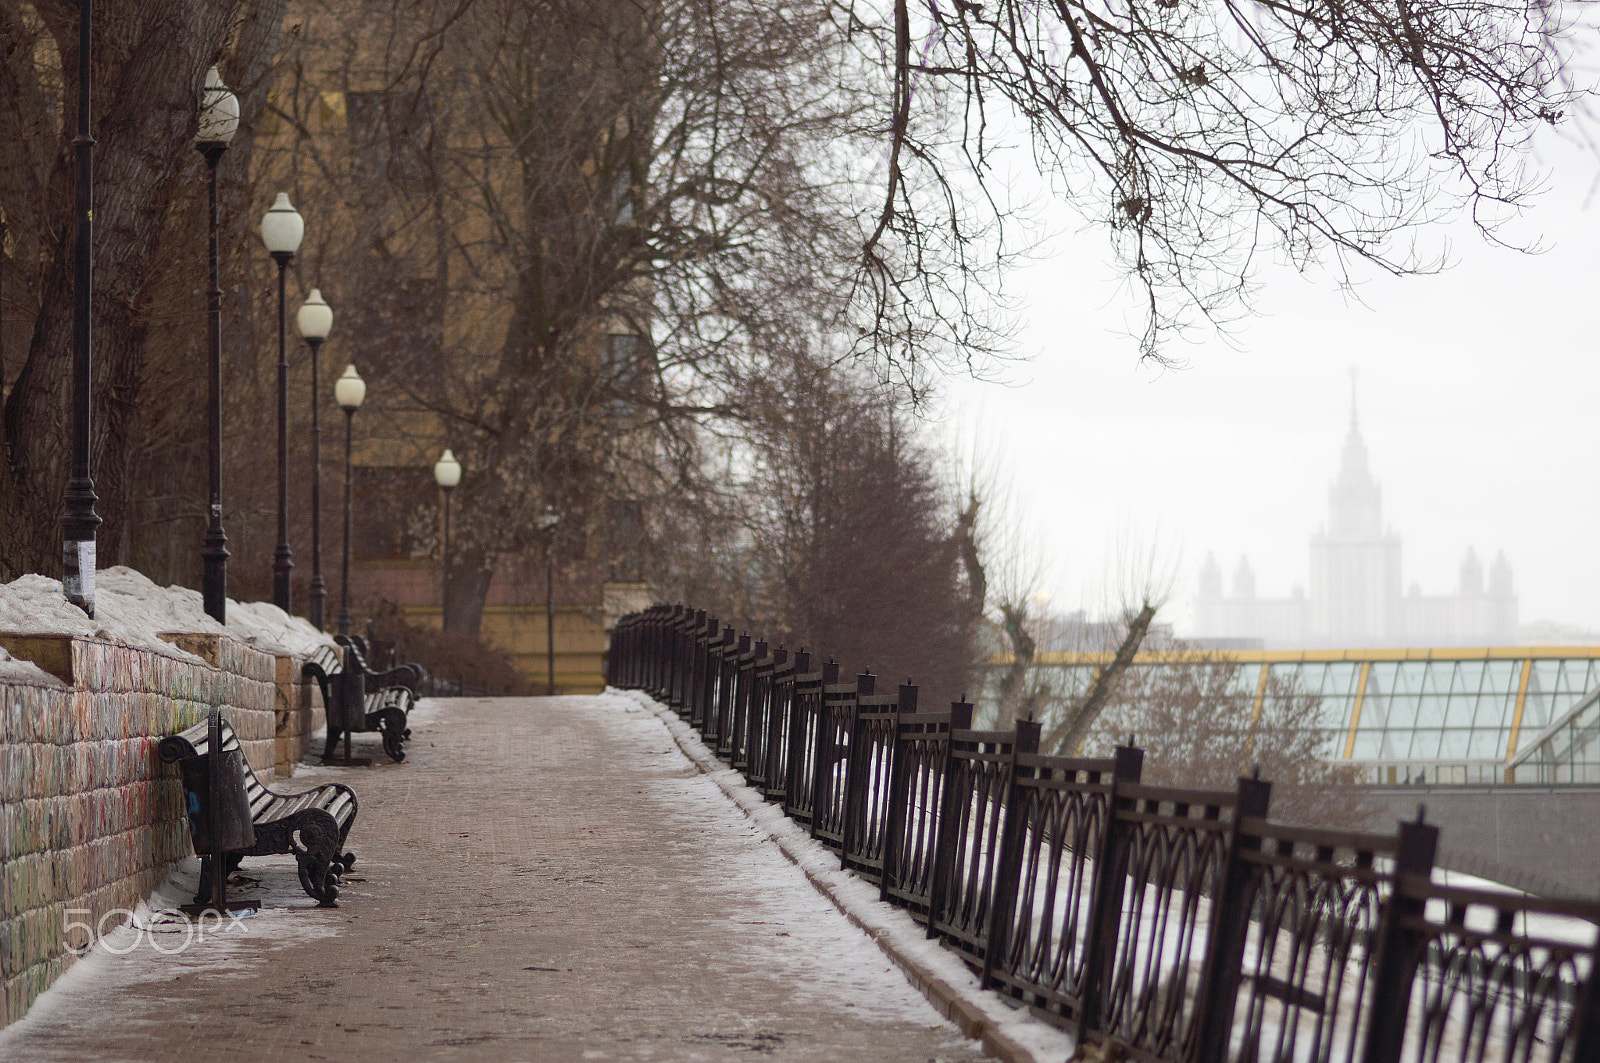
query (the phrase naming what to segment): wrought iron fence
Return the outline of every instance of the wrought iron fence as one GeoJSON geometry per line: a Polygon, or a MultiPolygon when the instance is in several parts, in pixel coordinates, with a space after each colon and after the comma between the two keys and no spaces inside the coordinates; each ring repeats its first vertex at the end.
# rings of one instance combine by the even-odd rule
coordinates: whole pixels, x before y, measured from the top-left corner
{"type": "Polygon", "coordinates": [[[841,684],[837,665],[742,635],[701,611],[659,606],[621,620],[613,632],[607,678],[613,686],[644,690],[682,715],[759,790],[922,924],[982,976],[983,983],[1090,1042],[1112,1042],[1134,1060],[1193,1063],[1600,1063],[1600,999],[1595,962],[1600,932],[1600,903],[1441,887],[1430,882],[1439,832],[1420,818],[1389,835],[1289,826],[1269,820],[1271,782],[1242,778],[1234,792],[1153,787],[1142,783],[1143,753],[1128,746],[1101,760],[1040,755],[1038,723],[1021,721],[1010,731],[972,730],[972,705],[957,701],[947,712],[919,709],[915,685],[878,695],[871,674],[841,684]]]}

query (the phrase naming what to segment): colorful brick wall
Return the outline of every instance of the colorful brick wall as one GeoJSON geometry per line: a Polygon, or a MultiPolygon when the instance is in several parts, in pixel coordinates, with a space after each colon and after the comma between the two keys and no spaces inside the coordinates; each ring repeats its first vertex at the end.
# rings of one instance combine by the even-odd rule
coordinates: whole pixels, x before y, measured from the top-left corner
{"type": "Polygon", "coordinates": [[[158,740],[201,720],[213,705],[223,707],[259,777],[270,781],[274,766],[276,660],[271,656],[221,636],[172,636],[209,664],[105,642],[69,636],[5,637],[0,640],[14,657],[34,661],[54,676],[50,679],[0,681],[0,991],[0,1026],[13,1020],[76,959],[71,947],[85,944],[83,931],[63,932],[70,919],[110,929],[160,884],[171,862],[191,852],[176,771],[159,763],[158,740]]]}

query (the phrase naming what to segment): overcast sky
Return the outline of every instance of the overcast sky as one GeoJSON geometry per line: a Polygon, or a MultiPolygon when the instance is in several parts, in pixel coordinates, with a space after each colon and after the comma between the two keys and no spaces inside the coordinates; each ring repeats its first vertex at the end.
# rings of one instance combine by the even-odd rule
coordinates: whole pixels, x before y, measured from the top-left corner
{"type": "Polygon", "coordinates": [[[1221,562],[1226,590],[1241,554],[1250,557],[1262,596],[1279,596],[1309,582],[1308,538],[1326,520],[1328,483],[1336,472],[1349,418],[1349,368],[1358,367],[1360,425],[1382,493],[1385,520],[1402,538],[1402,589],[1418,582],[1424,594],[1454,593],[1462,555],[1472,545],[1486,565],[1503,549],[1512,564],[1522,623],[1546,619],[1600,631],[1600,342],[1600,203],[1588,202],[1597,163],[1576,150],[1553,144],[1542,156],[1553,167],[1549,190],[1511,234],[1541,238],[1549,251],[1536,257],[1488,246],[1464,223],[1447,231],[1454,267],[1435,277],[1367,277],[1354,303],[1327,277],[1269,274],[1257,317],[1235,327],[1232,337],[1171,346],[1188,367],[1171,371],[1140,366],[1126,329],[1137,309],[1111,271],[1107,240],[1098,232],[1055,240],[1046,259],[1013,276],[1009,292],[1023,302],[1021,352],[1032,359],[1009,368],[1008,386],[956,380],[948,390],[951,430],[1004,453],[1027,513],[1049,553],[1048,592],[1062,609],[1104,601],[1104,571],[1123,541],[1154,542],[1176,566],[1175,593],[1165,619],[1188,631],[1197,570],[1209,550],[1221,562]]]}

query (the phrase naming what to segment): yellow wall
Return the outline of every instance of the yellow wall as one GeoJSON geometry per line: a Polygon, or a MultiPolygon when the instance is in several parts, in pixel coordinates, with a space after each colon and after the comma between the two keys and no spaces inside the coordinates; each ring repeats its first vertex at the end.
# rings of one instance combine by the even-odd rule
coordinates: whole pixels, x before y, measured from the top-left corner
{"type": "MultiPolygon", "coordinates": [[[[554,666],[557,693],[580,694],[601,693],[604,688],[604,656],[607,644],[601,612],[589,606],[555,606],[554,666]]],[[[487,643],[510,654],[520,674],[534,684],[536,691],[543,693],[548,674],[546,615],[544,604],[486,605],[482,620],[482,633],[487,643]]],[[[405,613],[412,622],[435,628],[440,624],[440,609],[436,606],[408,606],[405,613]]]]}

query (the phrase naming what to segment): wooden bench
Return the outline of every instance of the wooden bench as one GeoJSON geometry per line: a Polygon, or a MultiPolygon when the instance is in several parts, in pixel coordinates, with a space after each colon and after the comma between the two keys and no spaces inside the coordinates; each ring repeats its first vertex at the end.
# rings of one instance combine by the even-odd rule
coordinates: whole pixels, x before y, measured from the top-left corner
{"type": "Polygon", "coordinates": [[[330,760],[340,737],[352,732],[380,731],[385,752],[395,763],[405,760],[404,742],[410,735],[406,717],[415,701],[420,668],[415,665],[405,665],[378,673],[368,668],[359,647],[352,642],[343,642],[341,651],[325,645],[303,665],[302,674],[317,681],[322,692],[327,716],[327,736],[323,756],[324,761],[330,760]]]}
{"type": "Polygon", "coordinates": [[[362,660],[368,678],[367,691],[371,692],[375,682],[385,687],[394,686],[404,686],[419,694],[417,688],[427,676],[422,666],[413,662],[398,662],[397,657],[397,644],[392,640],[379,639],[369,636],[352,635],[348,636],[335,636],[335,641],[342,645],[354,645],[362,660]]]}
{"type": "MultiPolygon", "coordinates": [[[[353,865],[355,856],[344,848],[359,806],[353,789],[338,783],[324,784],[297,794],[280,794],[263,786],[244,760],[236,733],[224,718],[220,724],[220,748],[224,751],[241,750],[238,762],[255,841],[249,847],[226,850],[224,876],[246,856],[292,854],[296,857],[302,888],[323,906],[333,906],[338,894],[339,877],[353,865]]],[[[208,723],[204,721],[160,742],[158,748],[162,762],[178,764],[183,782],[192,837],[197,839],[211,828],[203,820],[210,805],[208,723]]],[[[214,873],[211,856],[202,852],[201,894],[195,898],[198,904],[206,900],[205,886],[214,873]]]]}

